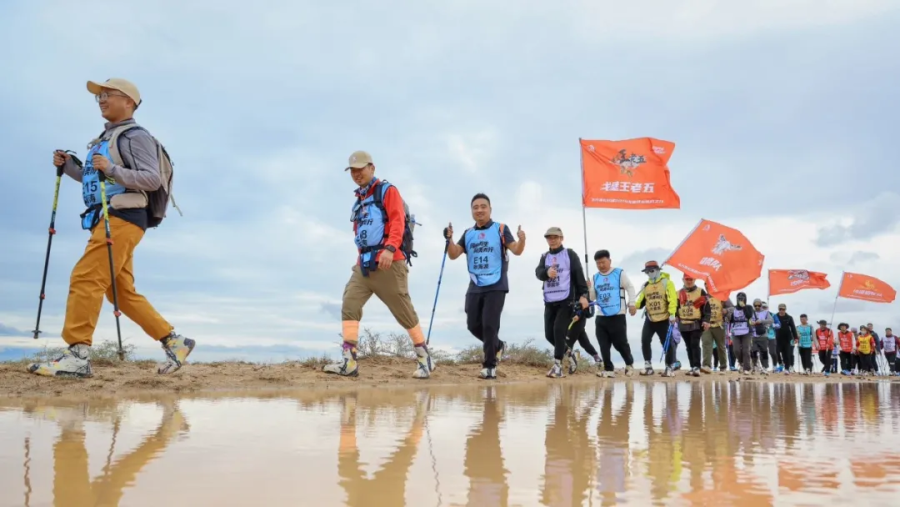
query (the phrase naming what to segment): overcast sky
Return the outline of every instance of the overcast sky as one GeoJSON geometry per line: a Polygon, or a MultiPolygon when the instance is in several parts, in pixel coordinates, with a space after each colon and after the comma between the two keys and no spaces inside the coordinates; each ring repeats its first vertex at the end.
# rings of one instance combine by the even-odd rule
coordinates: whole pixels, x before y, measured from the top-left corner
{"type": "MultiPolygon", "coordinates": [[[[529,243],[522,257],[513,257],[501,337],[518,343],[532,337],[543,343],[542,300],[534,271],[548,226],[562,226],[567,244],[583,256],[578,139],[621,139],[649,136],[677,143],[669,166],[682,209],[645,211],[587,210],[588,250],[607,248],[637,283],[644,260],[662,260],[702,217],[741,229],[766,256],[766,267],[827,271],[833,288],[772,298],[787,303],[791,313],[829,319],[842,269],[872,274],[900,288],[897,175],[888,146],[896,144],[900,3],[892,0],[599,1],[261,2],[166,0],[144,3],[9,0],[0,5],[0,92],[0,150],[4,155],[3,215],[0,219],[0,346],[59,345],[69,274],[87,242],[77,214],[84,210],[77,182],[63,181],[40,342],[32,340],[53,189],[52,149],[65,148],[84,156],[87,142],[102,130],[103,121],[84,81],[123,77],[137,83],[145,100],[135,118],[165,144],[175,163],[174,195],[185,216],[172,212],[160,228],[148,231],[135,256],[136,285],[180,332],[198,340],[197,358],[228,357],[267,359],[337,351],[341,295],[355,257],[349,217],[354,185],[343,169],[350,153],[361,148],[372,153],[379,175],[397,185],[420,223],[409,287],[424,327],[428,326],[442,254],[441,229],[451,220],[459,231],[472,222],[468,202],[477,191],[492,197],[495,219],[525,229],[529,243]]],[[[477,342],[466,332],[463,302],[468,278],[463,258],[446,264],[432,337],[435,346],[461,347],[477,342]]],[[[898,306],[840,300],[837,320],[891,326],[898,306]]],[[[375,297],[365,309],[363,326],[380,333],[403,332],[375,297]]],[[[154,354],[159,350],[133,323],[123,317],[123,337],[154,354]]],[[[111,305],[105,304],[95,341],[116,338],[111,305]]],[[[640,316],[628,319],[633,351],[639,356],[640,316]]],[[[766,297],[765,275],[746,290],[752,297],[766,297]]]]}

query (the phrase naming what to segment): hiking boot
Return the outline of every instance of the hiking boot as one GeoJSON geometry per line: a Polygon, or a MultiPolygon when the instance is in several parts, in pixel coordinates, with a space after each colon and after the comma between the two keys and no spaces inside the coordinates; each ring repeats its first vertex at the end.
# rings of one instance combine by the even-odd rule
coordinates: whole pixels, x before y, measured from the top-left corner
{"type": "Polygon", "coordinates": [[[696,367],[693,367],[688,374],[695,377],[699,377],[700,375],[700,369],[696,367]]]}
{"type": "Polygon", "coordinates": [[[552,378],[563,378],[561,363],[559,360],[556,360],[551,368],[547,374],[547,377],[552,378]]]}
{"type": "Polygon", "coordinates": [[[506,342],[501,340],[500,342],[500,346],[497,351],[496,354],[496,361],[499,366],[500,363],[503,355],[506,351],[507,347],[506,342]]]}
{"type": "Polygon", "coordinates": [[[30,373],[43,376],[56,377],[83,378],[92,377],[92,370],[90,358],[90,346],[83,344],[75,344],[66,349],[60,356],[47,362],[29,364],[26,370],[30,373]]]}
{"type": "Polygon", "coordinates": [[[654,370],[653,369],[650,361],[645,361],[644,370],[640,372],[640,375],[645,376],[650,376],[654,374],[654,370]]]}
{"type": "Polygon", "coordinates": [[[434,362],[430,355],[430,353],[425,345],[423,345],[414,347],[417,357],[417,369],[413,374],[413,378],[420,379],[426,379],[430,378],[430,374],[435,368],[434,362]]]}
{"type": "Polygon", "coordinates": [[[626,365],[625,369],[625,373],[624,371],[626,377],[632,377],[634,373],[634,370],[633,365],[626,365]]]}
{"type": "Polygon", "coordinates": [[[578,363],[577,362],[577,356],[572,349],[568,349],[565,356],[568,360],[568,371],[569,375],[573,375],[577,370],[578,363]]]}
{"type": "Polygon", "coordinates": [[[484,368],[479,372],[479,377],[482,379],[496,379],[496,368],[484,368]]]}
{"type": "Polygon", "coordinates": [[[711,374],[713,370],[709,367],[708,366],[704,366],[700,368],[700,371],[705,374],[711,374]]]}
{"type": "Polygon", "coordinates": [[[663,377],[674,377],[675,373],[671,366],[666,366],[665,370],[664,371],[661,375],[663,377]]]}
{"type": "Polygon", "coordinates": [[[180,369],[183,365],[186,359],[190,354],[195,346],[195,340],[187,338],[173,332],[170,335],[160,341],[163,349],[167,357],[167,361],[157,369],[158,374],[167,374],[172,373],[180,369]]]}
{"type": "Polygon", "coordinates": [[[677,371],[680,370],[682,365],[681,365],[680,361],[675,361],[672,366],[673,371],[677,371]]]}
{"type": "Polygon", "coordinates": [[[347,376],[354,377],[358,376],[357,349],[355,344],[344,341],[342,348],[342,358],[340,361],[323,366],[323,371],[327,373],[337,374],[343,376],[347,376]]]}

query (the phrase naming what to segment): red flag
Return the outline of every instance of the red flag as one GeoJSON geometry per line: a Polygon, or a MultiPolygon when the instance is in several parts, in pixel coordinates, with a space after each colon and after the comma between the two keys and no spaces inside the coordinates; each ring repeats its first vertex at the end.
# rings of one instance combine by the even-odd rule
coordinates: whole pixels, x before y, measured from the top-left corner
{"type": "Polygon", "coordinates": [[[806,270],[773,270],[768,270],[769,296],[788,294],[807,289],[818,289],[823,290],[830,287],[830,283],[827,280],[827,274],[819,272],[814,272],[806,270]]]}
{"type": "Polygon", "coordinates": [[[894,301],[896,296],[896,291],[888,284],[877,278],[867,275],[855,273],[849,273],[845,272],[843,275],[838,296],[840,297],[880,303],[890,303],[894,301]]]}
{"type": "Polygon", "coordinates": [[[680,208],[680,198],[670,185],[670,172],[667,165],[675,146],[672,142],[645,137],[619,141],[597,140],[581,140],[583,187],[583,206],[593,208],[636,209],[680,208]]]}
{"type": "Polygon", "coordinates": [[[709,220],[703,219],[676,249],[665,263],[699,279],[704,280],[708,293],[717,298],[724,300],[732,291],[745,288],[761,276],[764,257],[740,231],[709,220]]]}

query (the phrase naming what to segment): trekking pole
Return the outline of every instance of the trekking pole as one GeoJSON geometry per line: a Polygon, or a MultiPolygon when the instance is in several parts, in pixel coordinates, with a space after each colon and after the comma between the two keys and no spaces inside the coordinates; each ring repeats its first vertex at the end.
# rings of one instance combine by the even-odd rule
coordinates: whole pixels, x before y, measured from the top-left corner
{"type": "Polygon", "coordinates": [[[118,304],[116,280],[112,250],[113,243],[110,230],[108,208],[106,196],[106,187],[105,183],[107,179],[106,175],[102,171],[98,171],[99,175],[101,195],[102,209],[105,227],[105,234],[107,246],[113,297],[114,312],[116,323],[118,343],[118,354],[120,361],[124,361],[124,351],[122,345],[120,322],[119,318],[121,314],[119,310],[118,304]]]}
{"type": "MultiPolygon", "coordinates": [[[[45,298],[46,280],[47,280],[50,254],[52,243],[52,239],[55,234],[55,221],[60,187],[65,165],[65,160],[62,166],[56,166],[56,175],[55,188],[49,230],[48,239],[39,298],[39,304],[35,329],[33,331],[33,339],[38,339],[40,332],[40,322],[43,302],[45,298]]],[[[83,166],[82,162],[75,157],[75,152],[68,150],[56,150],[71,154],[72,158],[79,167],[83,166]]]]}
{"type": "Polygon", "coordinates": [[[449,244],[450,240],[448,238],[445,243],[445,247],[437,285],[436,293],[433,305],[432,312],[428,329],[426,340],[426,347],[430,342],[430,334],[432,329],[433,321],[434,317],[440,289],[442,277],[448,252],[449,244]]]}
{"type": "Polygon", "coordinates": [[[667,331],[666,340],[665,338],[662,354],[660,360],[662,363],[666,355],[672,336],[672,332],[674,325],[670,324],[667,331]]]}

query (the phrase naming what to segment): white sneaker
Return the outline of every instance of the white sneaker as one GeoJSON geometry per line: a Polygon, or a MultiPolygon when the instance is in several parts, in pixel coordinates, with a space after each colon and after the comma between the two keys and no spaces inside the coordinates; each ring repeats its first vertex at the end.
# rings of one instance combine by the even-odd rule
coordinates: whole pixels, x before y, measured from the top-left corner
{"type": "Polygon", "coordinates": [[[546,376],[550,378],[563,378],[561,362],[556,360],[551,368],[548,372],[546,376]]]}
{"type": "Polygon", "coordinates": [[[28,365],[27,371],[37,375],[53,377],[68,377],[83,378],[92,377],[92,370],[90,358],[90,346],[83,344],[77,344],[71,346],[63,352],[61,356],[55,359],[42,363],[33,363],[28,365]]]}
{"type": "Polygon", "coordinates": [[[354,377],[358,376],[357,349],[355,345],[351,346],[346,342],[342,347],[342,358],[340,361],[323,366],[323,371],[327,373],[337,374],[343,376],[347,376],[354,377]]]}
{"type": "Polygon", "coordinates": [[[483,379],[496,379],[496,368],[484,368],[479,372],[479,377],[483,379]]]}
{"type": "Polygon", "coordinates": [[[435,370],[435,365],[426,346],[424,345],[414,347],[417,357],[417,369],[413,374],[413,378],[420,379],[426,379],[430,378],[430,373],[435,370]]]}
{"type": "Polygon", "coordinates": [[[627,365],[625,369],[625,373],[626,377],[632,377],[634,373],[634,370],[633,365],[627,365]]]}
{"type": "Polygon", "coordinates": [[[639,373],[642,376],[650,376],[654,374],[654,369],[653,371],[652,365],[650,361],[645,361],[644,370],[639,373]]]}
{"type": "Polygon", "coordinates": [[[663,377],[674,377],[675,373],[671,366],[667,366],[662,374],[663,377]]]}
{"type": "Polygon", "coordinates": [[[169,336],[160,341],[162,346],[168,360],[157,368],[158,374],[167,374],[175,372],[181,368],[195,346],[195,341],[172,332],[169,336]]]}
{"type": "Polygon", "coordinates": [[[612,371],[605,371],[603,375],[605,379],[606,378],[615,378],[615,373],[612,371]]]}

